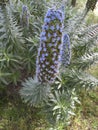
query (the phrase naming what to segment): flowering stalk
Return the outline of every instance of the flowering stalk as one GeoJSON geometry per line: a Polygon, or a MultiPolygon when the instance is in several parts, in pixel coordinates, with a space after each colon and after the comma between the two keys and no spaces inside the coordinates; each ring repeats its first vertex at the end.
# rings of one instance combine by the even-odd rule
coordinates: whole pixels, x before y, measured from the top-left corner
{"type": "Polygon", "coordinates": [[[63,24],[64,16],[62,11],[60,10],[49,9],[45,17],[44,21],[44,25],[43,25],[41,34],[40,39],[40,46],[38,52],[37,60],[36,65],[36,76],[39,82],[44,83],[52,83],[55,79],[59,69],[60,54],[62,46],[62,34],[63,24]]]}
{"type": "Polygon", "coordinates": [[[64,34],[63,39],[63,43],[62,47],[63,45],[61,53],[61,59],[62,65],[66,66],[65,67],[69,64],[70,64],[71,53],[70,40],[69,36],[66,34],[64,34]]]}
{"type": "Polygon", "coordinates": [[[96,5],[97,1],[98,0],[87,0],[86,6],[87,10],[87,11],[92,10],[93,11],[96,5]]]}
{"type": "Polygon", "coordinates": [[[24,27],[28,27],[29,25],[29,17],[28,8],[25,4],[24,6],[23,4],[22,9],[21,22],[22,26],[24,27]]]}

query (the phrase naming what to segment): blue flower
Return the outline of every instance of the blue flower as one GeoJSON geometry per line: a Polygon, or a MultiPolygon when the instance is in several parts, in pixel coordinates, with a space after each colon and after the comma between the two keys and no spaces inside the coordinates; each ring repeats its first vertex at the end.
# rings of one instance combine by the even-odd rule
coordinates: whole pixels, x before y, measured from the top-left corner
{"type": "Polygon", "coordinates": [[[45,49],[46,45],[44,42],[42,45],[45,49]]]}
{"type": "Polygon", "coordinates": [[[64,14],[64,8],[65,8],[63,4],[60,9],[64,14]]]}
{"type": "Polygon", "coordinates": [[[37,56],[36,64],[38,64],[39,63],[38,58],[37,56]]]}
{"type": "Polygon", "coordinates": [[[48,50],[45,48],[43,48],[43,51],[46,52],[48,50]]]}
{"type": "Polygon", "coordinates": [[[54,61],[54,64],[58,64],[58,61],[54,61]]]}
{"type": "Polygon", "coordinates": [[[48,56],[48,53],[46,53],[45,56],[48,56]]]}
{"type": "Polygon", "coordinates": [[[46,34],[46,32],[44,30],[42,33],[41,31],[41,36],[45,36],[46,34]]]}
{"type": "Polygon", "coordinates": [[[40,55],[40,53],[38,53],[38,58],[40,55]]]}
{"type": "Polygon", "coordinates": [[[49,9],[46,14],[46,18],[47,16],[51,16],[52,15],[52,11],[53,10],[49,9]]]}
{"type": "Polygon", "coordinates": [[[57,41],[60,41],[62,39],[59,37],[57,37],[57,41]]]}
{"type": "Polygon", "coordinates": [[[49,23],[51,20],[51,19],[46,17],[44,21],[45,23],[49,23]]]}
{"type": "Polygon", "coordinates": [[[45,54],[42,54],[42,57],[45,57],[45,54]]]}
{"type": "Polygon", "coordinates": [[[53,45],[56,47],[57,46],[57,42],[56,41],[53,45]]]}
{"type": "Polygon", "coordinates": [[[58,10],[58,14],[56,15],[57,17],[60,21],[61,22],[65,21],[64,20],[64,14],[65,16],[64,12],[63,12],[60,10],[58,10]]]}
{"type": "Polygon", "coordinates": [[[60,28],[59,24],[57,24],[56,27],[57,30],[61,29],[60,28]]]}
{"type": "Polygon", "coordinates": [[[51,65],[50,68],[54,69],[56,67],[53,65],[51,65]]]}
{"type": "Polygon", "coordinates": [[[40,61],[42,61],[42,58],[40,56],[40,61]]]}
{"type": "Polygon", "coordinates": [[[53,82],[54,82],[55,78],[51,78],[50,81],[53,82]]]}
{"type": "Polygon", "coordinates": [[[59,32],[62,33],[63,31],[63,27],[64,26],[60,27],[59,32]]]}
{"type": "Polygon", "coordinates": [[[52,51],[55,52],[57,50],[54,48],[52,48],[52,51]]]}
{"type": "Polygon", "coordinates": [[[57,40],[54,38],[52,38],[52,42],[55,42],[57,40]]]}
{"type": "Polygon", "coordinates": [[[53,36],[56,37],[57,35],[57,33],[54,33],[53,36]]]}
{"type": "Polygon", "coordinates": [[[50,39],[52,35],[49,33],[48,32],[48,36],[50,39]]]}
{"type": "Polygon", "coordinates": [[[55,20],[55,16],[51,16],[51,20],[55,20]]]}
{"type": "Polygon", "coordinates": [[[51,43],[49,43],[48,46],[51,47],[54,45],[51,43]]]}
{"type": "Polygon", "coordinates": [[[44,57],[40,57],[40,61],[44,61],[46,59],[44,57]]]}
{"type": "Polygon", "coordinates": [[[46,41],[47,40],[46,36],[41,36],[41,41],[46,41]]]}
{"type": "Polygon", "coordinates": [[[22,13],[27,12],[28,9],[26,5],[23,5],[22,8],[22,13]]]}
{"type": "Polygon", "coordinates": [[[58,73],[58,71],[55,67],[54,69],[54,72],[57,73],[58,73]]]}
{"type": "Polygon", "coordinates": [[[56,59],[53,57],[52,60],[53,61],[56,59]]]}
{"type": "Polygon", "coordinates": [[[69,35],[68,34],[64,34],[63,38],[64,42],[69,42],[70,40],[69,35]]]}
{"type": "Polygon", "coordinates": [[[28,27],[29,25],[29,14],[28,7],[25,5],[22,6],[22,11],[21,20],[20,18],[21,23],[23,26],[24,27],[28,27]]]}
{"type": "Polygon", "coordinates": [[[49,29],[49,25],[45,24],[42,26],[43,31],[44,30],[48,30],[49,29]]]}
{"type": "Polygon", "coordinates": [[[58,55],[58,60],[61,61],[61,55],[58,55]]]}
{"type": "Polygon", "coordinates": [[[46,61],[45,64],[48,65],[49,65],[49,62],[46,61]]]}
{"type": "Polygon", "coordinates": [[[42,67],[45,68],[45,65],[43,64],[42,63],[42,67]]]}
{"type": "Polygon", "coordinates": [[[57,18],[61,20],[62,19],[61,15],[62,14],[58,12],[56,15],[57,18]]]}
{"type": "Polygon", "coordinates": [[[62,49],[62,45],[60,44],[58,47],[58,49],[62,50],[60,49],[62,49]]]}
{"type": "Polygon", "coordinates": [[[51,26],[50,28],[53,32],[55,28],[54,27],[54,26],[51,26]]]}
{"type": "Polygon", "coordinates": [[[56,51],[54,54],[53,52],[53,56],[56,56],[57,55],[56,51]]]}
{"type": "Polygon", "coordinates": [[[38,66],[37,67],[36,72],[37,74],[40,73],[40,70],[38,66]]]}

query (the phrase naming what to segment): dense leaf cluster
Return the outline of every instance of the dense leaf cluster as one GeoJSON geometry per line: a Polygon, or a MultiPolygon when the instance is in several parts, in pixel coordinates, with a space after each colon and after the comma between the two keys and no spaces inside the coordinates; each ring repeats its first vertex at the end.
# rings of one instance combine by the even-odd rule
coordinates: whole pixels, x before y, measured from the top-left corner
{"type": "MultiPolygon", "coordinates": [[[[52,1],[44,0],[40,1],[32,0],[17,1],[17,0],[11,1],[6,4],[0,7],[0,87],[5,86],[9,87],[12,84],[14,88],[17,84],[18,86],[23,88],[20,90],[20,94],[24,101],[29,104],[37,107],[42,106],[45,108],[45,112],[49,113],[49,119],[53,119],[53,121],[57,123],[60,122],[65,121],[66,125],[70,123],[69,121],[72,115],[75,115],[74,112],[76,102],[80,103],[78,99],[78,92],[84,89],[89,90],[98,86],[98,80],[89,73],[88,69],[92,66],[98,63],[98,52],[96,48],[98,48],[97,42],[98,36],[98,24],[87,27],[84,21],[84,13],[80,12],[74,15],[74,9],[69,6],[64,5],[65,4],[58,0],[52,1]],[[48,84],[42,84],[35,79],[34,76],[36,72],[36,57],[37,57],[40,40],[40,34],[42,31],[42,26],[44,22],[44,16],[49,7],[53,7],[55,2],[55,9],[62,9],[62,11],[66,10],[66,16],[64,22],[64,30],[61,32],[64,34],[68,34],[70,38],[71,49],[69,46],[69,41],[64,45],[63,56],[62,54],[63,60],[60,61],[67,63],[67,66],[62,63],[62,65],[59,70],[60,72],[56,77],[55,82],[51,86],[48,84]],[[65,50],[68,44],[68,51],[65,50]],[[61,6],[63,4],[63,8],[63,10],[61,6]],[[71,53],[68,53],[70,49],[71,53]],[[33,78],[28,78],[30,76],[33,78]],[[25,78],[27,78],[24,82],[25,78]]],[[[53,57],[48,56],[50,62],[53,57]]],[[[47,31],[45,39],[47,41],[47,31]]],[[[40,53],[39,56],[40,57],[42,53],[40,53]]],[[[51,52],[51,46],[50,49],[51,52]]],[[[42,63],[41,66],[42,68],[42,63]]]]}

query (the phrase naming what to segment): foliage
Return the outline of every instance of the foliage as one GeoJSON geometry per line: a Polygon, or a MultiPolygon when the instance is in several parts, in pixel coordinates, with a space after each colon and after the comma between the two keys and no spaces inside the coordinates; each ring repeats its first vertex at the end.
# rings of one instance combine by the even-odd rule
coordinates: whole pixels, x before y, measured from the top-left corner
{"type": "Polygon", "coordinates": [[[15,20],[13,15],[12,14],[12,13],[9,8],[10,7],[5,7],[4,9],[0,8],[1,10],[1,16],[2,16],[0,20],[1,20],[0,27],[0,35],[1,33],[0,41],[1,45],[0,43],[0,68],[1,74],[0,76],[2,80],[0,82],[1,82],[1,85],[3,80],[3,83],[10,83],[11,79],[15,84],[19,78],[19,72],[21,65],[20,67],[21,63],[21,54],[24,50],[24,39],[23,41],[21,30],[17,24],[16,20],[15,20]],[[17,54],[20,53],[20,55],[17,54]],[[20,45],[21,43],[21,47],[20,45]],[[6,78],[3,78],[4,77],[6,78]]]}
{"type": "MultiPolygon", "coordinates": [[[[32,51],[35,52],[37,51],[37,48],[39,40],[39,34],[41,26],[40,24],[41,20],[41,16],[39,15],[40,22],[38,23],[36,23],[36,16],[30,14],[29,27],[28,29],[24,28],[23,27],[20,22],[20,19],[22,8],[23,3],[19,1],[18,0],[18,4],[16,1],[10,2],[11,3],[5,6],[1,6],[0,9],[0,49],[0,83],[3,84],[8,84],[10,83],[17,84],[18,81],[19,83],[21,79],[24,80],[22,79],[28,76],[26,75],[32,75],[32,71],[33,73],[35,72],[34,67],[35,69],[35,61],[36,53],[32,54],[32,51]],[[33,24],[32,26],[32,22],[33,20],[33,24]],[[14,7],[18,6],[17,7],[17,8],[14,7]],[[30,27],[33,26],[33,28],[30,27]]],[[[31,13],[30,10],[29,12],[31,13]]]]}
{"type": "Polygon", "coordinates": [[[43,101],[46,101],[48,96],[46,95],[49,95],[50,91],[50,86],[46,84],[42,84],[35,79],[34,80],[31,78],[30,78],[21,84],[24,86],[23,89],[20,90],[21,97],[23,98],[26,103],[29,103],[32,107],[32,105],[38,107],[40,106],[41,107],[43,103],[43,101]]]}
{"type": "Polygon", "coordinates": [[[53,127],[54,128],[55,128],[54,123],[57,125],[59,124],[57,123],[62,124],[63,128],[64,127],[66,123],[66,126],[70,124],[70,121],[71,117],[75,115],[74,111],[75,109],[75,105],[76,103],[80,103],[76,94],[75,95],[75,91],[74,89],[70,90],[71,89],[66,88],[66,92],[63,88],[63,90],[58,89],[60,90],[54,90],[54,93],[50,98],[49,102],[47,104],[45,109],[47,114],[48,114],[48,120],[52,123],[53,127]]]}
{"type": "MultiPolygon", "coordinates": [[[[40,1],[30,0],[10,0],[9,2],[3,5],[0,5],[0,90],[3,91],[4,86],[10,87],[10,86],[22,88],[20,91],[21,95],[25,102],[31,105],[36,107],[43,106],[47,115],[49,120],[55,124],[52,129],[62,129],[66,126],[70,124],[72,118],[75,114],[76,104],[80,103],[79,99],[81,90],[89,91],[94,88],[98,86],[98,79],[93,76],[89,71],[89,68],[94,66],[98,61],[98,45],[97,47],[98,24],[92,25],[88,27],[86,26],[85,19],[86,15],[85,11],[80,10],[76,12],[75,8],[70,7],[70,5],[65,6],[65,4],[57,0],[53,1],[44,0],[40,1]],[[71,60],[70,57],[69,51],[62,55],[66,57],[68,52],[68,58],[65,59],[67,63],[70,59],[70,64],[66,66],[62,65],[59,69],[60,73],[56,75],[55,82],[51,86],[47,84],[42,84],[34,79],[29,77],[34,77],[36,70],[36,66],[37,48],[40,48],[39,44],[40,40],[41,27],[44,22],[44,16],[49,7],[53,7],[54,3],[56,5],[55,8],[62,11],[66,10],[66,15],[65,20],[60,24],[64,24],[64,28],[63,33],[67,33],[70,37],[71,51],[71,60]],[[26,7],[26,14],[24,14],[23,7],[26,7]],[[62,9],[62,4],[64,4],[62,9]],[[61,128],[58,127],[61,125],[61,128]],[[29,78],[25,80],[25,78],[29,78]]],[[[49,60],[51,61],[52,57],[49,54],[49,60]]],[[[51,50],[51,46],[47,48],[51,50]]],[[[45,36],[46,40],[47,40],[47,35],[45,36]]],[[[26,129],[23,126],[22,129],[26,129]]],[[[24,125],[24,119],[23,122],[24,125]]]]}

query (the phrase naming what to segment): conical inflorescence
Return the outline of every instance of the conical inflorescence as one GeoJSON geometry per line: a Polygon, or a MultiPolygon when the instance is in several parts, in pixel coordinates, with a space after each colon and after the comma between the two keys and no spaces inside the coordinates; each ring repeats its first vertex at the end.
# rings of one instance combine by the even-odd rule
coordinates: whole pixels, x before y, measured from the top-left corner
{"type": "Polygon", "coordinates": [[[61,58],[61,64],[65,66],[65,67],[70,64],[71,54],[71,48],[70,43],[70,39],[68,34],[64,34],[63,37],[63,42],[62,40],[63,45],[62,45],[61,58]]]}
{"type": "Polygon", "coordinates": [[[62,11],[61,10],[49,9],[45,17],[44,21],[44,25],[43,25],[41,34],[40,39],[40,47],[39,47],[37,59],[36,64],[36,76],[39,82],[44,83],[51,83],[55,80],[56,76],[57,72],[58,73],[61,57],[60,53],[62,49],[62,35],[63,25],[64,15],[62,11]]]}
{"type": "Polygon", "coordinates": [[[23,27],[28,27],[29,25],[29,14],[28,7],[25,5],[22,6],[22,12],[21,16],[20,20],[21,18],[21,23],[23,27]]]}
{"type": "Polygon", "coordinates": [[[91,10],[93,11],[95,8],[97,1],[98,0],[87,0],[86,7],[88,11],[91,10]]]}

